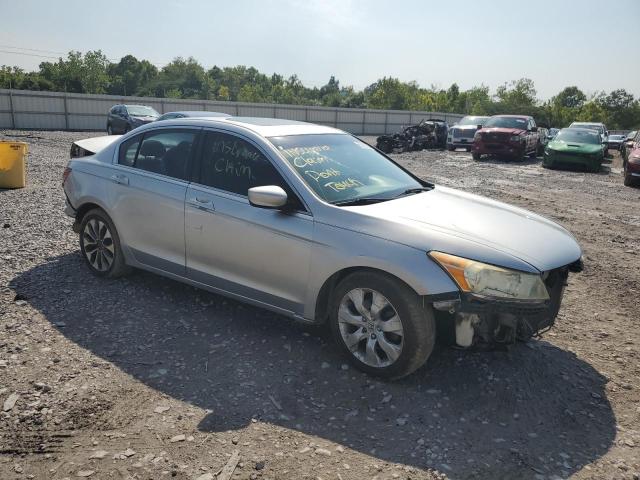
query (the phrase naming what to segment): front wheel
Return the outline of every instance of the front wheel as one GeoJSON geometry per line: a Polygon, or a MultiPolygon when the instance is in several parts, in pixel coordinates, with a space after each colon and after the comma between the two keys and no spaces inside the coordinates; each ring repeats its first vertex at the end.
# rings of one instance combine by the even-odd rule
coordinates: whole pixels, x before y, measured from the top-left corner
{"type": "Polygon", "coordinates": [[[386,274],[374,272],[357,272],[348,276],[338,284],[332,295],[330,321],[333,334],[340,348],[354,366],[367,373],[386,378],[398,378],[408,375],[423,365],[433,350],[435,339],[435,320],[431,308],[422,304],[419,295],[404,283],[386,274]]]}
{"type": "Polygon", "coordinates": [[[81,221],[79,239],[82,255],[93,274],[103,277],[115,278],[128,273],[129,269],[125,263],[119,237],[115,227],[108,215],[101,209],[97,208],[87,212],[81,221]]]}

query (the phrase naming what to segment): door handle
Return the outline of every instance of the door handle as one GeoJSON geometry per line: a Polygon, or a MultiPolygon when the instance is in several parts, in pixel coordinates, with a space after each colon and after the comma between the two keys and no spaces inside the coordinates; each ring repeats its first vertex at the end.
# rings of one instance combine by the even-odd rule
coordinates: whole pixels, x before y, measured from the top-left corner
{"type": "Polygon", "coordinates": [[[120,174],[115,174],[111,176],[111,180],[115,182],[116,183],[124,185],[129,185],[129,178],[124,175],[120,174]]]}
{"type": "Polygon", "coordinates": [[[214,206],[212,201],[208,199],[195,196],[189,199],[188,203],[196,208],[207,211],[214,211],[214,206]]]}

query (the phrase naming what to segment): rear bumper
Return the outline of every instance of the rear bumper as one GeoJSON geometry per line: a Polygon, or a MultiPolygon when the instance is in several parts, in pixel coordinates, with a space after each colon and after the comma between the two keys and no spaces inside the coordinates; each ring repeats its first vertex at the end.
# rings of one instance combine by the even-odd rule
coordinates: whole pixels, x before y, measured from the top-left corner
{"type": "Polygon", "coordinates": [[[526,340],[553,326],[561,305],[562,298],[568,277],[569,271],[580,271],[582,267],[581,260],[570,265],[556,269],[546,273],[545,283],[550,299],[542,301],[522,301],[506,299],[484,298],[472,294],[464,293],[458,294],[458,298],[433,302],[435,310],[446,312],[452,317],[455,328],[455,344],[464,347],[479,345],[512,344],[517,340],[526,340]]]}

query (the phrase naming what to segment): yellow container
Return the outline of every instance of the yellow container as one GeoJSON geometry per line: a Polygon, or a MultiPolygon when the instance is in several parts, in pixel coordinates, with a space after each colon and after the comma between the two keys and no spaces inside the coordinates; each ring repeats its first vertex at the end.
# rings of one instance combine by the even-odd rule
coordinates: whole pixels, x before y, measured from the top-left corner
{"type": "Polygon", "coordinates": [[[28,144],[24,142],[0,141],[0,188],[23,188],[26,184],[26,158],[28,151],[28,144]]]}

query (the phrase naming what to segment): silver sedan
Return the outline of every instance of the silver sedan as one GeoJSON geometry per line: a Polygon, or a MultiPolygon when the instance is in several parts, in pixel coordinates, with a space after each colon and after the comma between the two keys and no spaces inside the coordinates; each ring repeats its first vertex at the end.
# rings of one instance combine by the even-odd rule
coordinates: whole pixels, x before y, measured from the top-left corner
{"type": "Polygon", "coordinates": [[[424,181],[356,137],[329,127],[277,119],[229,117],[225,118],[188,118],[152,123],[105,144],[97,153],[70,160],[62,182],[67,200],[66,213],[75,219],[74,228],[79,234],[81,251],[89,269],[98,276],[114,278],[127,273],[133,266],[278,312],[307,323],[328,323],[339,347],[358,368],[375,375],[398,379],[422,366],[432,352],[437,333],[463,347],[525,340],[554,324],[569,272],[581,270],[581,249],[570,233],[552,221],[525,210],[424,181]]]}

